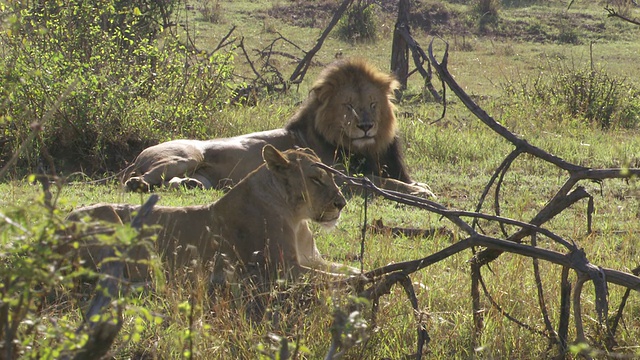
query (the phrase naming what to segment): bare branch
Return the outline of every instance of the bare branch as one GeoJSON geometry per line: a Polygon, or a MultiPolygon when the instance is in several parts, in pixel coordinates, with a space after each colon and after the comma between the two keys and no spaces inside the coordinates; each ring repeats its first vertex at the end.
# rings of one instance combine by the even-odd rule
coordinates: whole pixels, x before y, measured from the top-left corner
{"type": "Polygon", "coordinates": [[[630,23],[636,25],[640,26],[640,21],[633,19],[629,18],[619,14],[615,9],[608,5],[604,7],[606,8],[605,9],[608,13],[607,17],[614,17],[630,23]]]}
{"type": "Polygon", "coordinates": [[[209,55],[211,55],[220,49],[234,42],[236,40],[235,39],[231,41],[227,42],[227,41],[236,28],[235,24],[229,31],[220,41],[216,47],[210,52],[209,51],[209,55]]]}
{"type": "Polygon", "coordinates": [[[418,325],[417,334],[418,340],[416,358],[420,359],[425,345],[430,341],[429,337],[426,329],[419,318],[420,308],[419,310],[418,302],[411,280],[407,274],[403,272],[394,272],[386,276],[368,289],[360,293],[359,296],[369,299],[375,302],[377,302],[382,295],[389,294],[392,287],[398,283],[402,285],[415,313],[418,325]]]}
{"type": "Polygon", "coordinates": [[[558,331],[557,331],[560,349],[560,353],[564,354],[568,347],[568,330],[571,305],[571,294],[572,286],[568,279],[569,275],[569,267],[564,266],[561,275],[561,282],[560,313],[558,327],[558,331]]]}
{"type": "Polygon", "coordinates": [[[305,54],[304,58],[300,62],[289,78],[289,82],[293,84],[298,84],[303,80],[315,54],[320,50],[324,42],[333,28],[353,1],[354,0],[344,0],[335,13],[329,24],[325,29],[317,41],[315,46],[305,54]]]}
{"type": "MultiPolygon", "coordinates": [[[[542,279],[540,275],[539,259],[535,258],[532,258],[532,262],[538,297],[539,306],[542,314],[545,327],[548,336],[555,338],[556,334],[551,323],[548,313],[542,283],[542,279]]],[[[535,233],[530,237],[532,238],[531,242],[532,246],[537,246],[537,237],[535,233]]]]}
{"type": "MultiPolygon", "coordinates": [[[[558,157],[530,144],[525,140],[518,137],[501,124],[496,121],[474,102],[455,81],[449,73],[447,69],[448,49],[449,45],[446,42],[446,49],[441,62],[438,62],[433,55],[433,39],[429,47],[429,58],[437,73],[441,80],[443,80],[469,110],[480,120],[491,129],[511,143],[517,148],[521,148],[522,151],[542,159],[568,171],[583,171],[588,170],[587,168],[569,163],[558,157]]],[[[638,173],[640,174],[640,168],[638,173]]]]}

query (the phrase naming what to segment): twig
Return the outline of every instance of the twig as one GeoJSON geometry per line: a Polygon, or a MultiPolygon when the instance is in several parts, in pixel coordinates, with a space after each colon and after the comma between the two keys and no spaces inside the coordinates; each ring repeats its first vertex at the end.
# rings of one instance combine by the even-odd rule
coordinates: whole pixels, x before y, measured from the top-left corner
{"type": "Polygon", "coordinates": [[[433,39],[428,50],[431,63],[441,80],[445,82],[448,86],[471,112],[488,127],[511,143],[517,148],[522,148],[523,151],[549,162],[565,170],[575,171],[588,170],[587,168],[569,163],[558,157],[530,144],[525,140],[518,137],[512,133],[505,127],[496,121],[474,102],[455,81],[449,73],[447,69],[448,49],[449,46],[447,42],[445,53],[441,62],[438,62],[433,55],[433,39]]]}
{"type": "MultiPolygon", "coordinates": [[[[466,94],[449,73],[447,69],[448,49],[447,43],[441,62],[436,61],[433,52],[433,40],[429,47],[429,57],[441,80],[449,86],[468,109],[480,120],[502,137],[513,144],[518,151],[525,152],[552,164],[568,172],[570,177],[543,210],[536,217],[532,223],[537,224],[539,220],[547,219],[552,212],[558,213],[564,209],[557,205],[570,199],[569,191],[581,180],[599,180],[615,178],[629,178],[640,175],[640,169],[594,169],[569,163],[558,157],[530,144],[525,140],[518,137],[496,121],[482,109],[466,94]]],[[[493,260],[498,254],[491,252],[491,254],[480,254],[479,257],[485,257],[489,261],[493,260]]],[[[522,229],[520,234],[513,234],[512,238],[523,238],[522,229]]],[[[590,197],[583,188],[580,192],[585,197],[590,197]]],[[[590,227],[590,219],[587,226],[590,227]]],[[[589,206],[588,211],[593,207],[589,206]]]]}
{"type": "Polygon", "coordinates": [[[478,346],[478,340],[481,333],[484,327],[484,318],[482,314],[483,311],[480,296],[479,286],[480,280],[480,271],[481,265],[480,265],[471,261],[470,265],[471,281],[471,288],[470,290],[471,294],[472,306],[473,324],[472,339],[474,348],[478,346]]]}
{"type": "Polygon", "coordinates": [[[417,335],[418,341],[416,359],[421,359],[423,348],[430,340],[426,329],[419,318],[420,311],[418,307],[418,302],[409,275],[403,272],[395,272],[385,276],[383,279],[359,294],[359,296],[377,302],[380,297],[385,294],[389,294],[392,287],[398,283],[402,285],[409,299],[414,310],[418,325],[417,335]]]}
{"type": "Polygon", "coordinates": [[[493,306],[504,316],[511,321],[523,328],[533,333],[546,337],[550,337],[550,334],[547,332],[541,331],[517,319],[512,315],[501,307],[493,298],[489,292],[480,271],[479,272],[479,282],[482,288],[485,295],[493,306]]]}
{"type": "MultiPolygon", "coordinates": [[[[609,329],[609,333],[607,334],[607,338],[605,341],[606,345],[609,350],[615,345],[615,341],[614,337],[617,330],[617,328],[622,317],[623,311],[631,291],[630,289],[626,289],[624,294],[619,305],[616,315],[612,321],[611,320],[611,325],[609,329]]],[[[640,275],[640,266],[639,266],[632,270],[632,273],[637,276],[640,275]]]]}
{"type": "MultiPolygon", "coordinates": [[[[378,188],[367,177],[352,177],[345,174],[322,163],[315,164],[343,178],[348,186],[365,187],[371,190],[376,194],[393,201],[404,204],[424,209],[443,216],[453,222],[470,235],[476,234],[476,231],[460,217],[467,217],[476,218],[500,222],[510,225],[518,226],[529,232],[525,236],[529,235],[534,231],[546,236],[570,250],[576,249],[575,244],[567,241],[561,237],[546,229],[542,228],[537,225],[507,218],[475,212],[456,210],[451,210],[436,202],[416,196],[378,188]]],[[[549,209],[543,218],[557,214],[558,209],[549,209]]],[[[562,204],[575,202],[577,196],[572,196],[565,200],[562,204]]]]}
{"type": "MultiPolygon", "coordinates": [[[[516,158],[522,153],[520,149],[517,148],[509,154],[496,170],[490,179],[483,192],[480,198],[476,207],[475,211],[479,213],[482,208],[482,205],[492,186],[498,177],[500,176],[500,183],[503,175],[511,165],[516,158]]],[[[474,219],[473,223],[474,229],[477,223],[477,219],[474,219]]],[[[498,193],[498,187],[497,185],[496,193],[498,193]]],[[[498,211],[495,215],[499,215],[498,211]]]]}
{"type": "Polygon", "coordinates": [[[247,52],[244,45],[244,38],[241,38],[238,46],[242,51],[252,71],[256,76],[257,80],[259,80],[261,83],[266,84],[266,82],[260,73],[256,69],[247,52]]]}
{"type": "Polygon", "coordinates": [[[586,342],[586,338],[584,334],[584,330],[582,322],[581,303],[580,299],[584,282],[586,282],[588,278],[580,277],[576,282],[572,300],[573,305],[574,319],[576,331],[576,342],[581,343],[586,342]]]}
{"type": "MultiPolygon", "coordinates": [[[[550,338],[556,339],[556,334],[551,323],[548,313],[543,289],[541,275],[540,277],[539,259],[535,258],[532,258],[532,262],[538,295],[538,301],[547,333],[550,338]]],[[[532,234],[531,238],[532,238],[531,242],[532,246],[537,246],[537,238],[536,234],[532,234]]]]}
{"type": "Polygon", "coordinates": [[[571,292],[572,286],[568,279],[570,267],[564,266],[562,270],[561,277],[560,311],[558,327],[558,331],[557,332],[560,349],[558,357],[564,359],[564,355],[568,348],[568,330],[571,304],[571,292]]]}
{"type": "Polygon", "coordinates": [[[416,71],[418,71],[425,81],[425,86],[434,99],[439,102],[444,101],[444,99],[437,91],[432,84],[432,77],[431,64],[430,64],[427,56],[424,51],[411,35],[408,26],[405,24],[401,24],[396,26],[395,30],[405,41],[411,51],[413,60],[416,67],[416,71]],[[428,70],[424,69],[423,65],[426,61],[428,70]]]}
{"type": "Polygon", "coordinates": [[[223,37],[218,44],[213,50],[209,52],[209,56],[210,56],[223,47],[224,47],[235,41],[235,38],[233,41],[227,42],[226,42],[234,31],[235,31],[236,27],[235,24],[224,37],[223,35],[223,37]]]}
{"type": "Polygon", "coordinates": [[[368,192],[365,187],[363,194],[364,205],[363,212],[363,223],[361,231],[361,243],[359,260],[360,262],[360,273],[364,272],[364,262],[365,242],[368,225],[367,226],[368,204],[368,192]]]}
{"type": "Polygon", "coordinates": [[[605,9],[608,13],[607,17],[615,17],[619,18],[624,21],[628,22],[632,24],[640,26],[640,21],[626,17],[622,15],[621,15],[614,9],[608,5],[604,7],[606,8],[605,9]]]}

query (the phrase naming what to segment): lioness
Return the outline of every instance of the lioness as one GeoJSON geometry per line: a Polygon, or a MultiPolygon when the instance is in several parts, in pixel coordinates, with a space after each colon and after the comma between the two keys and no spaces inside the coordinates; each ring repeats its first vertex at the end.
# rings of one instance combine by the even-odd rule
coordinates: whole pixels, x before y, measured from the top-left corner
{"type": "Polygon", "coordinates": [[[389,190],[433,196],[428,186],[412,182],[405,165],[396,132],[395,108],[391,101],[399,84],[392,76],[379,72],[363,60],[352,59],[338,61],[324,69],[314,84],[306,101],[289,121],[284,128],[248,134],[241,136],[203,141],[193,140],[176,140],[163,143],[145,149],[125,171],[125,188],[134,191],[149,191],[159,185],[217,188],[236,183],[260,164],[259,152],[265,144],[271,144],[281,151],[298,146],[313,149],[324,163],[339,166],[353,173],[362,173],[370,177],[377,185],[389,190]]]}
{"type": "MultiPolygon", "coordinates": [[[[241,269],[255,259],[255,253],[262,253],[264,270],[271,274],[277,269],[285,269],[291,277],[310,270],[334,274],[343,273],[357,273],[357,269],[325,261],[320,255],[308,225],[308,219],[329,227],[335,225],[346,202],[332,175],[316,165],[320,160],[310,149],[295,149],[281,153],[274,146],[266,145],[261,153],[265,163],[251,173],[217,201],[209,205],[178,207],[156,206],[146,221],[147,224],[158,224],[162,226],[156,242],[158,250],[172,273],[177,268],[189,265],[194,261],[206,267],[221,252],[241,269]]],[[[124,204],[98,204],[74,210],[67,218],[78,221],[86,217],[112,222],[129,222],[139,206],[124,204]]],[[[213,274],[215,278],[221,278],[225,274],[213,274]]]]}

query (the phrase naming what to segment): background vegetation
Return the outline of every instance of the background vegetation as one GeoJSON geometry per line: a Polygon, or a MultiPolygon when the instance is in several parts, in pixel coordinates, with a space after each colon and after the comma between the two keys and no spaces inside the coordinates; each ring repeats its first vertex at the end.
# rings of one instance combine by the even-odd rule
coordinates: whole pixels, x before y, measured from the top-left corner
{"type": "MultiPolygon", "coordinates": [[[[0,65],[0,167],[17,158],[0,184],[0,319],[2,339],[16,339],[15,354],[28,358],[56,358],[82,345],[85,338],[75,332],[87,303],[86,292],[75,287],[74,278],[83,275],[51,252],[64,240],[54,234],[66,226],[62,219],[72,207],[98,202],[143,202],[141,195],[123,193],[114,179],[100,186],[89,182],[120,171],[142,148],[168,139],[220,137],[279,127],[290,117],[318,72],[337,57],[363,56],[383,70],[388,68],[396,3],[361,1],[368,14],[358,29],[375,29],[375,36],[365,42],[348,27],[355,22],[345,18],[318,54],[305,82],[285,93],[259,93],[252,104],[233,101],[255,76],[238,45],[242,43],[257,67],[272,66],[287,75],[325,27],[339,1],[186,1],[102,0],[98,2],[1,2],[0,65]],[[43,172],[66,176],[80,171],[89,177],[72,176],[47,199],[27,174],[43,172]],[[290,41],[278,41],[273,49],[282,55],[265,58],[258,53],[280,36],[290,41]],[[64,296],[50,296],[53,289],[64,296]]],[[[575,164],[597,167],[640,167],[640,113],[638,53],[640,27],[606,16],[605,3],[544,1],[481,1],[424,1],[412,3],[411,23],[413,34],[425,48],[435,35],[450,43],[449,70],[488,113],[528,141],[575,164]]],[[[112,353],[114,357],[152,358],[206,357],[233,358],[274,357],[289,345],[299,358],[320,358],[326,353],[331,337],[332,315],[352,300],[337,288],[309,292],[307,287],[266,298],[266,315],[257,322],[251,315],[252,303],[223,294],[210,303],[200,287],[158,286],[154,290],[132,289],[134,295],[121,299],[126,321],[112,353]]],[[[423,80],[413,76],[398,106],[400,129],[413,178],[431,185],[443,205],[471,211],[493,171],[512,147],[483,126],[450,96],[446,117],[436,122],[443,110],[423,89],[423,80]]],[[[544,337],[513,324],[487,302],[483,337],[474,340],[468,278],[467,252],[419,272],[413,279],[430,340],[427,358],[517,358],[553,355],[544,337]]],[[[634,269],[640,261],[637,243],[640,190],[637,181],[582,184],[595,196],[594,233],[586,234],[585,205],[579,204],[549,224],[554,231],[579,243],[594,263],[622,270],[634,269]]],[[[399,289],[382,300],[375,324],[367,312],[351,314],[345,343],[354,343],[346,358],[401,358],[414,351],[415,325],[412,311],[399,289]]],[[[527,221],[551,197],[564,180],[555,169],[531,158],[516,162],[504,185],[503,215],[527,221]]],[[[503,308],[539,330],[542,326],[529,260],[505,253],[485,276],[493,296],[503,308]]],[[[452,242],[444,235],[421,239],[368,233],[363,261],[366,269],[432,254],[452,242]]],[[[363,200],[353,196],[337,229],[330,233],[317,232],[319,246],[329,259],[358,265],[363,200]]],[[[375,198],[368,205],[367,219],[378,218],[390,225],[420,228],[449,226],[436,216],[375,198]]],[[[640,299],[632,293],[615,352],[639,355],[640,299]]],[[[214,191],[160,192],[162,205],[204,204],[221,195],[214,191]]],[[[544,281],[551,309],[559,304],[559,269],[543,263],[544,281]]],[[[601,335],[595,321],[587,325],[588,338],[597,345],[601,335]]],[[[633,18],[639,10],[625,3],[613,4],[633,18]]],[[[619,303],[622,289],[610,288],[611,305],[619,303]]],[[[119,233],[114,241],[131,242],[136,236],[119,233]]]]}

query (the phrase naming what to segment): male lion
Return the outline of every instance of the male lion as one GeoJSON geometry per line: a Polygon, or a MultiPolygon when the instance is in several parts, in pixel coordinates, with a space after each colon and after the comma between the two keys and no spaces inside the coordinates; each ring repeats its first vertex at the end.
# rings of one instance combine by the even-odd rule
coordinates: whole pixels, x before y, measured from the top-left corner
{"type": "Polygon", "coordinates": [[[412,182],[405,165],[396,131],[395,107],[391,101],[399,84],[392,76],[379,72],[363,60],[352,59],[338,61],[324,69],[314,84],[306,101],[289,121],[284,128],[253,133],[235,137],[202,141],[196,140],[176,140],[163,143],[145,149],[125,171],[125,187],[129,190],[147,192],[160,185],[212,188],[219,188],[236,183],[260,164],[259,152],[265,144],[271,144],[281,151],[298,146],[313,149],[324,163],[341,167],[352,173],[362,173],[370,177],[377,185],[389,190],[433,196],[427,185],[412,182]]]}
{"type": "MultiPolygon", "coordinates": [[[[211,204],[181,207],[155,206],[145,222],[150,225],[161,225],[156,242],[158,251],[169,266],[170,273],[174,273],[175,269],[197,263],[209,269],[219,254],[224,254],[239,270],[256,261],[256,254],[260,252],[260,271],[267,271],[266,276],[283,269],[292,279],[302,272],[315,271],[333,274],[346,273],[358,273],[356,269],[343,265],[325,261],[320,255],[308,225],[308,219],[329,227],[335,225],[346,202],[332,175],[317,165],[320,160],[310,149],[294,149],[282,153],[270,145],[265,145],[262,154],[265,163],[251,173],[217,201],[211,204]]],[[[74,210],[67,218],[78,221],[86,217],[111,222],[130,222],[140,206],[125,204],[98,204],[74,210]]],[[[224,278],[224,269],[214,268],[213,278],[217,281],[224,278]]]]}

